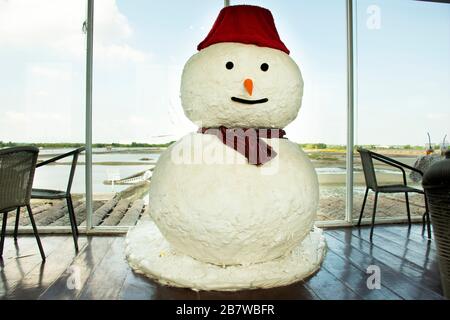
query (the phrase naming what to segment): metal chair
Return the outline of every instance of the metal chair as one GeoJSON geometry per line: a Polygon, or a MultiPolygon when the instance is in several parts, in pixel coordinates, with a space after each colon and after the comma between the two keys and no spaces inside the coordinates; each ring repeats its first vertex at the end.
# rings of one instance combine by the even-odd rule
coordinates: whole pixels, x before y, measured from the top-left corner
{"type": "MultiPolygon", "coordinates": [[[[31,191],[31,198],[34,199],[50,199],[48,200],[65,199],[66,200],[74,243],[75,249],[78,252],[78,237],[79,233],[72,200],[71,193],[71,189],[79,154],[86,149],[82,147],[69,152],[44,161],[37,164],[36,167],[37,168],[53,163],[64,158],[72,156],[72,163],[67,186],[66,191],[53,190],[45,189],[37,189],[33,188],[31,191]]],[[[18,214],[16,220],[16,225],[15,234],[17,234],[17,229],[19,217],[18,214]]]]}
{"type": "Polygon", "coordinates": [[[419,189],[408,186],[407,183],[405,169],[407,169],[418,173],[423,176],[423,173],[419,170],[396,160],[362,148],[358,148],[358,152],[360,153],[363,170],[366,183],[366,190],[357,226],[360,226],[369,190],[375,191],[375,197],[372,218],[372,222],[370,235],[370,239],[372,242],[374,228],[378,197],[379,193],[405,193],[408,222],[411,226],[411,218],[408,193],[416,193],[423,194],[425,199],[425,206],[426,210],[422,218],[423,224],[423,228],[425,228],[425,218],[428,232],[428,238],[431,239],[431,235],[430,220],[427,199],[424,191],[419,189]],[[382,186],[378,185],[374,168],[373,159],[377,160],[381,162],[401,170],[403,177],[403,184],[391,185],[386,185],[382,186]]]}
{"type": "MultiPolygon", "coordinates": [[[[20,208],[26,206],[35,237],[38,245],[43,262],[46,259],[33,216],[30,204],[31,192],[39,149],[32,147],[15,147],[6,149],[0,150],[0,213],[3,213],[3,218],[0,245],[0,257],[2,257],[6,232],[6,228],[8,212],[16,209],[18,217],[20,213],[20,208]]],[[[14,239],[17,240],[18,219],[16,219],[16,224],[15,228],[14,239]]]]}

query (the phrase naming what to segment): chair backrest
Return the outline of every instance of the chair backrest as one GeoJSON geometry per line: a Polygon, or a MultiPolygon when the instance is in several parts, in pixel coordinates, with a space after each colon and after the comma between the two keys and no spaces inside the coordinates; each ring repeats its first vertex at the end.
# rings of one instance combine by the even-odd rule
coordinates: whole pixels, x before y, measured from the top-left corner
{"type": "Polygon", "coordinates": [[[77,149],[72,151],[73,152],[73,156],[70,174],[69,173],[69,178],[68,185],[66,191],[67,194],[70,194],[76,168],[79,155],[81,152],[85,151],[85,147],[81,147],[77,149]]]}
{"type": "Polygon", "coordinates": [[[14,147],[0,150],[0,212],[10,211],[17,207],[28,205],[30,202],[31,192],[39,149],[35,147],[14,147]]]}
{"type": "Polygon", "coordinates": [[[375,171],[373,161],[373,159],[370,151],[362,148],[358,148],[358,150],[357,150],[360,154],[364,175],[367,187],[373,189],[371,190],[376,190],[377,188],[377,183],[375,171]]]}

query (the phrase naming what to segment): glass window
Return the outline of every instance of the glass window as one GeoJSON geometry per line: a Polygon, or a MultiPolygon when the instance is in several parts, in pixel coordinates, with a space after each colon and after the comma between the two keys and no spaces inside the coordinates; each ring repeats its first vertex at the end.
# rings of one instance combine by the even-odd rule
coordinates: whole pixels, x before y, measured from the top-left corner
{"type": "MultiPolygon", "coordinates": [[[[347,101],[346,19],[346,1],[286,1],[262,0],[260,1],[245,1],[245,4],[250,4],[262,6],[272,11],[279,34],[282,40],[291,51],[290,55],[300,67],[304,81],[304,93],[301,110],[296,120],[286,128],[287,136],[290,140],[299,144],[311,159],[318,175],[320,186],[320,198],[318,216],[318,220],[325,221],[345,220],[346,173],[347,101]]],[[[239,0],[231,4],[240,4],[239,0]]]]}
{"type": "Polygon", "coordinates": [[[184,116],[179,96],[181,75],[184,64],[196,51],[196,46],[206,35],[223,5],[223,1],[127,1],[123,0],[113,1],[95,1],[94,46],[93,136],[93,186],[94,210],[93,225],[101,227],[130,226],[135,224],[140,215],[144,213],[152,170],[159,156],[171,142],[175,141],[197,128],[184,116]],[[107,210],[97,210],[104,205],[107,210]]]}
{"type": "MultiPolygon", "coordinates": [[[[374,1],[358,0],[357,5],[357,99],[355,141],[358,145],[413,166],[418,158],[425,156],[429,141],[434,149],[432,157],[439,159],[441,154],[440,146],[444,141],[444,137],[449,134],[450,104],[450,6],[446,4],[404,0],[390,1],[374,1]]],[[[377,217],[382,218],[400,217],[406,219],[405,194],[397,194],[381,195],[378,205],[377,217]]],[[[359,215],[365,191],[365,183],[359,156],[355,155],[354,218],[359,215]]],[[[376,171],[379,184],[396,184],[403,183],[401,172],[397,169],[380,163],[376,163],[376,171]]],[[[422,195],[412,193],[409,198],[412,216],[421,216],[424,211],[424,200],[422,195]]],[[[421,188],[421,181],[407,172],[407,183],[413,187],[421,188]]],[[[371,217],[374,193],[370,192],[369,201],[366,207],[365,217],[371,217]]]]}
{"type": "MultiPolygon", "coordinates": [[[[152,171],[160,154],[172,143],[197,128],[184,115],[179,97],[181,74],[185,63],[196,51],[196,45],[207,35],[224,1],[150,1],[100,0],[95,2],[93,114],[93,157],[94,225],[102,227],[132,226],[144,212],[152,171]]],[[[355,144],[412,165],[429,149],[433,149],[432,157],[438,159],[448,144],[448,132],[450,96],[450,7],[446,4],[404,0],[359,0],[355,3],[356,83],[355,124],[355,144]]],[[[24,144],[35,144],[41,148],[39,161],[84,145],[85,119],[85,36],[81,28],[86,15],[85,1],[68,0],[63,3],[56,0],[0,1],[0,148],[24,144]]],[[[299,144],[312,160],[320,181],[320,201],[318,219],[324,221],[344,220],[345,216],[347,118],[346,1],[293,1],[257,0],[244,3],[263,6],[271,10],[281,37],[291,51],[291,56],[301,68],[305,84],[303,102],[298,118],[286,128],[289,139],[299,144]]],[[[57,163],[40,168],[36,172],[34,187],[66,190],[71,159],[63,159],[57,163]]],[[[69,226],[64,202],[33,200],[37,223],[42,226],[63,227],[69,226]]],[[[85,224],[84,154],[80,156],[72,189],[79,224],[85,224]]],[[[402,194],[382,195],[377,216],[381,218],[406,217],[405,198],[402,194]]],[[[354,219],[359,215],[365,189],[365,183],[359,156],[355,151],[354,180],[354,219]]],[[[400,171],[376,162],[376,170],[380,184],[402,183],[400,171]]],[[[412,217],[419,217],[424,210],[422,196],[410,195],[412,217]]],[[[408,184],[420,189],[420,180],[408,174],[408,184]]],[[[366,218],[371,214],[372,194],[366,208],[366,218]]]]}
{"type": "MultiPolygon", "coordinates": [[[[39,161],[64,153],[84,144],[85,118],[85,36],[81,30],[86,14],[86,5],[84,1],[30,0],[17,1],[0,1],[0,148],[13,146],[34,144],[40,148],[39,161]]],[[[31,200],[37,224],[41,226],[69,227],[69,222],[65,201],[55,200],[31,200]]],[[[47,165],[36,170],[33,186],[39,188],[66,190],[70,169],[71,159],[64,159],[56,163],[47,165]]],[[[72,189],[75,209],[80,225],[85,219],[86,214],[85,205],[84,161],[82,157],[76,171],[72,189]]],[[[28,225],[28,216],[24,214],[20,224],[28,225]]],[[[11,214],[7,225],[12,225],[16,215],[11,214]]]]}

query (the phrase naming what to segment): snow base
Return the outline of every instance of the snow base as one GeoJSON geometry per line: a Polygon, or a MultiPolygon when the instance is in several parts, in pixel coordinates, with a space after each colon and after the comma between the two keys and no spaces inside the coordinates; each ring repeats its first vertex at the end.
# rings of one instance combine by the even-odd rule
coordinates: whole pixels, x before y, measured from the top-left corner
{"type": "Polygon", "coordinates": [[[288,285],[301,280],[313,274],[319,269],[326,252],[326,243],[321,229],[315,228],[289,255],[263,263],[222,267],[196,260],[191,257],[175,251],[165,239],[155,224],[148,217],[143,217],[136,226],[129,231],[126,238],[126,256],[131,267],[136,271],[164,285],[208,291],[235,291],[247,289],[271,288],[288,285]]]}

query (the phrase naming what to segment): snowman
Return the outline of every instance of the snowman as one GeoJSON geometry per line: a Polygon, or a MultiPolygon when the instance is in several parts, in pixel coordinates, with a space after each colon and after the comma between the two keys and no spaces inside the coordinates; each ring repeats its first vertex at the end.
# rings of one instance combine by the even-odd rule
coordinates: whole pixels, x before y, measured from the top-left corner
{"type": "Polygon", "coordinates": [[[149,218],[144,219],[127,235],[127,258],[134,269],[162,283],[199,290],[234,290],[273,287],[293,283],[317,271],[325,253],[325,243],[320,229],[314,228],[318,201],[318,179],[311,162],[298,145],[289,141],[283,128],[295,119],[301,106],[303,87],[301,72],[278,35],[272,15],[269,10],[257,6],[239,5],[222,9],[210,33],[198,46],[199,52],[190,58],[184,68],[181,84],[181,99],[185,115],[199,126],[199,130],[186,136],[169,148],[159,159],[152,177],[149,198],[149,218]]]}

